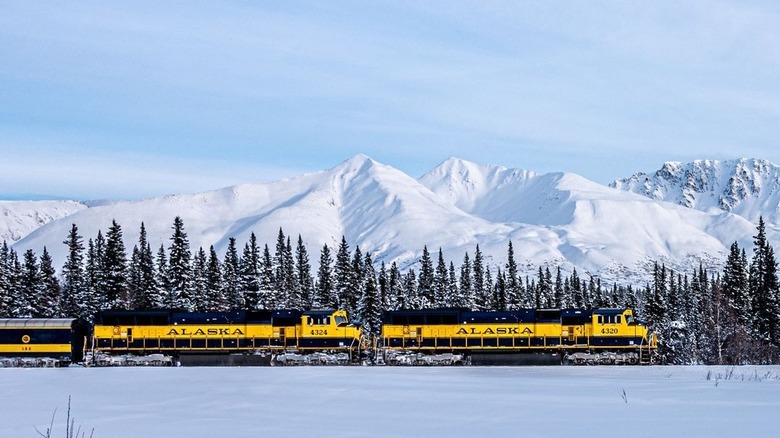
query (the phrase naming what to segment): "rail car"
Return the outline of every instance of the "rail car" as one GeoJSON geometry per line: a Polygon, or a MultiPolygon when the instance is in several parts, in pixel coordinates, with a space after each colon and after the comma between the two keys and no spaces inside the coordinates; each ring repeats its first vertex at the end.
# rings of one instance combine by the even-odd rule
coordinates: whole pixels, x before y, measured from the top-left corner
{"type": "Polygon", "coordinates": [[[88,338],[90,334],[90,327],[88,322],[80,319],[72,318],[18,318],[14,319],[0,319],[0,366],[7,367],[62,367],[83,361],[88,338]]]}
{"type": "Polygon", "coordinates": [[[561,363],[584,364],[629,364],[650,363],[657,347],[656,336],[648,330],[647,325],[635,318],[631,309],[523,309],[512,311],[496,311],[476,312],[463,309],[446,309],[442,310],[406,310],[384,312],[380,339],[377,344],[378,354],[386,364],[483,364],[487,365],[536,363],[543,364],[561,363]]]}
{"type": "Polygon", "coordinates": [[[244,311],[197,313],[159,310],[155,311],[103,311],[98,314],[93,329],[91,362],[97,365],[220,365],[307,364],[323,363],[346,364],[359,360],[362,343],[362,329],[350,323],[347,312],[343,310],[322,310],[300,311],[296,310],[244,311]]]}

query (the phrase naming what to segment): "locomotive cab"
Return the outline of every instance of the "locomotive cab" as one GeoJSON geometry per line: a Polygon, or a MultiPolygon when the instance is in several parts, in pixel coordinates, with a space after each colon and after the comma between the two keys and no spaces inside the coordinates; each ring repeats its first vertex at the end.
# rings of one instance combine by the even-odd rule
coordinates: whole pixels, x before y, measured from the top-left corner
{"type": "Polygon", "coordinates": [[[302,323],[301,343],[300,347],[307,348],[343,349],[358,346],[361,340],[362,332],[361,328],[350,324],[349,316],[345,310],[331,310],[312,310],[303,312],[301,317],[302,323]]]}
{"type": "Polygon", "coordinates": [[[632,309],[594,309],[592,316],[592,335],[594,340],[594,344],[600,346],[623,346],[624,348],[641,347],[655,348],[655,335],[651,334],[645,323],[634,317],[632,309]]]}

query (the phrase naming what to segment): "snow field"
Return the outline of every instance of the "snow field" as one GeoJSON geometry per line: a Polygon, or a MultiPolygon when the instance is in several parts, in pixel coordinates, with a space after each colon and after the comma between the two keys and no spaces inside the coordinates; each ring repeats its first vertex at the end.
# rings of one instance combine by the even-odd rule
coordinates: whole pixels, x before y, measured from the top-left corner
{"type": "Polygon", "coordinates": [[[159,368],[54,369],[0,369],[0,437],[37,436],[34,427],[45,431],[56,408],[54,436],[63,435],[68,396],[72,396],[72,415],[87,433],[94,427],[96,438],[166,437],[358,437],[437,436],[460,437],[588,437],[605,436],[660,437],[777,436],[780,425],[780,367],[717,367],[463,367],[441,368],[364,367],[159,368]]]}

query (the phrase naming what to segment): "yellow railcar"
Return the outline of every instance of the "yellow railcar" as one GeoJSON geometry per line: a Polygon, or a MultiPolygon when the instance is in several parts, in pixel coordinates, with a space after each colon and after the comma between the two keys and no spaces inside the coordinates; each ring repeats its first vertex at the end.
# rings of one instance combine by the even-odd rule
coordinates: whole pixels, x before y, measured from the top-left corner
{"type": "Polygon", "coordinates": [[[498,311],[476,312],[458,309],[439,310],[410,310],[385,312],[379,344],[385,357],[389,363],[476,363],[491,364],[537,362],[541,360],[548,363],[563,361],[577,363],[633,363],[646,362],[656,347],[655,336],[648,331],[647,326],[635,319],[631,309],[522,309],[514,311],[498,311]]]}
{"type": "MultiPolygon", "coordinates": [[[[295,310],[214,312],[198,313],[160,310],[156,311],[104,311],[97,316],[93,331],[93,354],[104,364],[113,363],[112,357],[130,355],[130,363],[138,363],[132,356],[143,357],[143,363],[158,360],[149,355],[162,355],[179,359],[206,361],[204,354],[217,359],[208,362],[219,364],[239,364],[233,357],[229,363],[219,359],[216,355],[238,354],[263,356],[263,353],[278,353],[295,352],[301,354],[316,352],[344,352],[350,359],[357,358],[361,347],[362,329],[349,324],[347,313],[342,310],[317,310],[304,312],[295,310]]],[[[174,363],[168,359],[164,363],[174,363]]]]}

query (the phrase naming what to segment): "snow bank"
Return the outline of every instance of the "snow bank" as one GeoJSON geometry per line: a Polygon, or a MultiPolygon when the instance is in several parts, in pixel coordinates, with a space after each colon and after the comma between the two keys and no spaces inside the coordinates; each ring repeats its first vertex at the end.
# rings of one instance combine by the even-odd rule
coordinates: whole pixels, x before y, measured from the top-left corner
{"type": "Polygon", "coordinates": [[[0,437],[37,436],[34,427],[45,430],[56,407],[55,436],[64,435],[64,419],[69,394],[77,426],[95,430],[95,438],[152,437],[255,437],[259,436],[376,437],[418,436],[485,437],[592,437],[608,435],[642,437],[776,436],[780,397],[780,367],[479,367],[445,368],[335,367],[245,368],[145,368],[87,369],[73,367],[66,369],[0,369],[0,437]]]}

